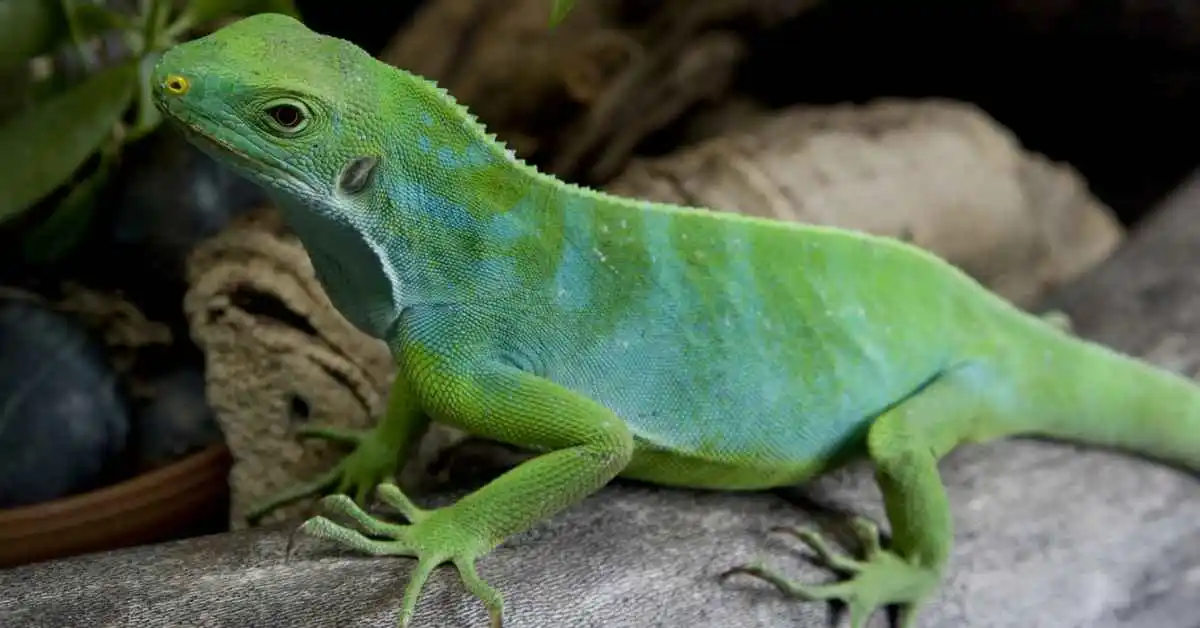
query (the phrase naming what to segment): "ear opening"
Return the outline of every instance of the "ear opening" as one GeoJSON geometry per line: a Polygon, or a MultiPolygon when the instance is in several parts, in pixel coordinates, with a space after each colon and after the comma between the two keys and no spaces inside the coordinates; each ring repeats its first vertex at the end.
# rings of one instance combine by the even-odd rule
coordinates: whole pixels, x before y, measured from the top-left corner
{"type": "Polygon", "coordinates": [[[342,192],[351,195],[360,192],[368,186],[380,161],[378,157],[368,156],[352,160],[343,171],[339,180],[339,187],[342,192]]]}

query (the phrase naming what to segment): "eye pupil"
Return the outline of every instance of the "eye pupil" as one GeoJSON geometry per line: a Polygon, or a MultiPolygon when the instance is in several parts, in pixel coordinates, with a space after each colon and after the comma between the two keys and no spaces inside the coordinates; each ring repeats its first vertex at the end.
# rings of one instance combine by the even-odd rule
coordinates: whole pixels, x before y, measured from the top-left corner
{"type": "Polygon", "coordinates": [[[271,107],[268,111],[274,121],[284,128],[293,128],[302,123],[304,115],[302,111],[296,106],[287,104],[282,104],[271,107]]]}
{"type": "Polygon", "coordinates": [[[176,95],[182,95],[187,92],[189,86],[187,81],[184,77],[177,75],[172,75],[167,78],[164,84],[165,89],[170,93],[176,95]]]}

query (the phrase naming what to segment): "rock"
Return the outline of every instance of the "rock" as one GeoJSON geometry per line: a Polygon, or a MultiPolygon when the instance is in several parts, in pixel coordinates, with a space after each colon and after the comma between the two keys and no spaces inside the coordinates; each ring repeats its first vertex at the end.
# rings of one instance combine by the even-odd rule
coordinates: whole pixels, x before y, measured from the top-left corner
{"type": "Polygon", "coordinates": [[[1023,148],[1014,134],[974,105],[956,101],[882,99],[865,105],[801,106],[767,114],[736,109],[722,121],[709,120],[721,134],[664,157],[636,160],[604,189],[621,195],[812,224],[830,225],[907,239],[958,266],[1002,296],[1028,307],[1054,288],[1082,274],[1105,258],[1125,235],[1109,208],[1090,192],[1088,184],[1074,169],[1023,148]]]}
{"type": "Polygon", "coordinates": [[[137,450],[136,455],[140,468],[153,468],[167,464],[208,445],[221,442],[222,433],[215,419],[214,413],[206,398],[204,372],[195,368],[177,368],[143,383],[149,388],[149,401],[136,410],[134,424],[134,440],[137,450]]]}
{"type": "Polygon", "coordinates": [[[0,508],[39,503],[93,488],[103,484],[117,467],[117,456],[124,451],[129,427],[127,407],[117,375],[104,354],[101,344],[71,319],[31,299],[0,297],[0,508]]]}
{"type": "Polygon", "coordinates": [[[83,259],[91,259],[102,255],[109,261],[97,268],[83,268],[81,272],[98,275],[92,282],[118,287],[131,296],[135,303],[153,317],[178,316],[178,303],[186,286],[184,277],[187,256],[197,244],[222,230],[232,218],[266,202],[263,191],[191,145],[174,129],[164,127],[129,147],[105,203],[105,213],[93,247],[83,259]]]}

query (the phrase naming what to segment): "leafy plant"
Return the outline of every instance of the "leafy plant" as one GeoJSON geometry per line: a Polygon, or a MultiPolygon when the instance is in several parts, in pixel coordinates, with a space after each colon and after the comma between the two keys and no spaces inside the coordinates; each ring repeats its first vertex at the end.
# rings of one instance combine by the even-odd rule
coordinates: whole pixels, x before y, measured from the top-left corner
{"type": "Polygon", "coordinates": [[[561,22],[572,9],[576,0],[553,0],[552,2],[550,22],[551,26],[555,26],[561,22]]]}
{"type": "Polygon", "coordinates": [[[26,215],[31,209],[43,207],[50,213],[22,238],[25,257],[31,261],[51,261],[68,251],[86,233],[97,192],[102,189],[123,146],[156,129],[161,119],[150,98],[150,73],[160,53],[183,39],[192,28],[223,18],[269,11],[299,16],[292,0],[141,0],[123,3],[137,8],[119,11],[111,0],[0,0],[0,92],[6,92],[0,111],[0,217],[0,225],[26,215]],[[55,69],[45,72],[55,56],[69,58],[82,67],[82,77],[71,81],[67,70],[55,69]],[[113,62],[99,57],[115,41],[125,53],[113,62]]]}

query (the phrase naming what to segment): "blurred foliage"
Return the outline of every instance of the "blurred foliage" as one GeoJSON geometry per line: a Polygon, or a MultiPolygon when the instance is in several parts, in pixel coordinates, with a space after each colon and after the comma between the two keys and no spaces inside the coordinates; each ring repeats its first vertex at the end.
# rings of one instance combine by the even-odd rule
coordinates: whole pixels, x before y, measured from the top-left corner
{"type": "Polygon", "coordinates": [[[269,11],[300,17],[291,0],[0,0],[0,190],[0,226],[37,211],[44,215],[29,224],[23,238],[23,258],[31,262],[50,262],[69,252],[87,231],[98,193],[108,181],[123,147],[157,128],[161,119],[151,100],[149,78],[159,53],[185,39],[192,29],[228,18],[269,11]]]}
{"type": "Polygon", "coordinates": [[[575,0],[553,0],[551,11],[551,26],[555,26],[561,22],[571,10],[575,4],[575,0]]]}

